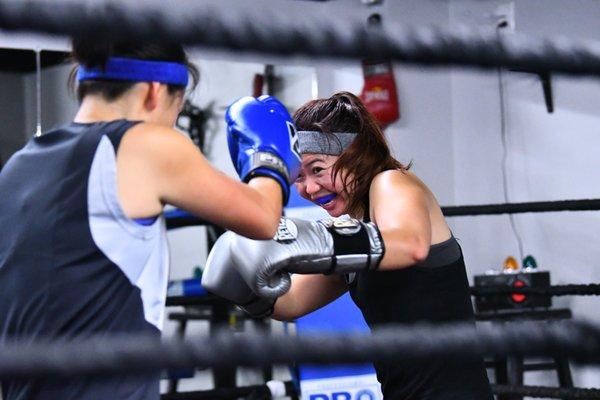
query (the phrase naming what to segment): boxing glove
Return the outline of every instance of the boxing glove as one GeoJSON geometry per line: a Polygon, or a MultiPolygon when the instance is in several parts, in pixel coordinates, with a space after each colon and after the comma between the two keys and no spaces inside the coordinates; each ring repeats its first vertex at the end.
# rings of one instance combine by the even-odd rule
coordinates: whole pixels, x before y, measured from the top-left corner
{"type": "Polygon", "coordinates": [[[274,300],[262,298],[256,295],[248,286],[237,271],[233,264],[231,256],[230,249],[232,238],[236,235],[232,232],[228,231],[219,237],[209,254],[202,276],[202,286],[208,291],[218,296],[226,299],[234,303],[247,313],[256,318],[269,316],[273,312],[274,300]]]}
{"type": "Polygon", "coordinates": [[[291,117],[284,106],[275,98],[271,96],[262,96],[257,99],[252,97],[243,97],[229,106],[225,114],[228,130],[228,143],[231,159],[241,179],[246,182],[256,176],[266,176],[275,179],[281,186],[283,194],[284,204],[288,202],[290,184],[295,181],[299,173],[300,165],[300,156],[298,148],[296,131],[291,117]]]}
{"type": "Polygon", "coordinates": [[[289,273],[311,274],[318,273],[328,274],[333,273],[341,274],[363,270],[376,270],[384,254],[384,243],[376,226],[371,223],[365,223],[348,217],[325,221],[308,221],[283,217],[280,222],[276,236],[271,240],[253,240],[237,235],[232,238],[231,253],[236,268],[249,287],[262,297],[273,298],[279,297],[289,290],[290,282],[289,273]]]}

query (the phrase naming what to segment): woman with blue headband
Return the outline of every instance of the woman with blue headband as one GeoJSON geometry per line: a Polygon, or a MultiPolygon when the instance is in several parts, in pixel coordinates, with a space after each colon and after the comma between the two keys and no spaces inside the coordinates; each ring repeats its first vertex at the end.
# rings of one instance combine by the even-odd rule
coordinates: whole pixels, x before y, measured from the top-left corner
{"type": "MultiPolygon", "coordinates": [[[[294,320],[323,306],[348,291],[371,328],[387,324],[444,323],[474,320],[465,266],[460,246],[450,230],[432,192],[409,168],[393,158],[382,131],[357,96],[342,91],[329,98],[310,101],[294,113],[302,162],[300,175],[295,184],[300,195],[320,206],[335,219],[330,221],[305,221],[294,218],[282,218],[277,234],[272,241],[257,241],[230,234],[219,239],[209,257],[203,279],[215,292],[240,304],[246,311],[255,315],[268,315],[281,320],[294,320]]],[[[429,357],[425,362],[399,359],[392,361],[374,363],[385,399],[442,400],[454,399],[491,400],[492,396],[482,358],[459,359],[429,357]]]]}
{"type": "MultiPolygon", "coordinates": [[[[247,185],[211,167],[193,142],[172,127],[182,106],[190,75],[197,84],[198,72],[189,62],[181,46],[152,43],[109,43],[75,39],[73,43],[73,56],[78,65],[72,75],[80,105],[73,122],[33,138],[7,162],[0,174],[0,321],[0,342],[16,338],[69,339],[79,337],[131,334],[158,336],[164,320],[169,258],[163,209],[165,204],[171,204],[240,234],[257,239],[273,238],[290,183],[297,175],[300,157],[293,152],[290,133],[291,117],[274,98],[239,101],[228,115],[231,147],[237,149],[236,165],[247,185]]],[[[97,399],[159,400],[159,374],[102,378],[2,381],[3,400],[97,399]]]]}

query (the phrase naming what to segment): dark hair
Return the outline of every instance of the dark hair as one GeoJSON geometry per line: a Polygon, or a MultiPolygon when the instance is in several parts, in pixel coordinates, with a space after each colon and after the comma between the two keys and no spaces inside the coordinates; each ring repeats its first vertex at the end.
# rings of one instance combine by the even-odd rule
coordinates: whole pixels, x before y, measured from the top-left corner
{"type": "MultiPolygon", "coordinates": [[[[319,99],[310,101],[299,108],[294,114],[294,119],[298,130],[317,131],[327,134],[338,132],[350,132],[357,133],[357,137],[353,141],[342,153],[334,165],[332,171],[332,175],[334,179],[343,171],[342,179],[345,189],[349,195],[349,203],[346,213],[355,214],[369,211],[363,209],[368,200],[370,186],[373,179],[380,172],[391,169],[408,170],[411,165],[403,165],[392,156],[383,132],[377,122],[357,96],[348,92],[339,92],[326,99],[319,99]]],[[[335,136],[330,135],[330,140],[336,140],[335,136]]]]}
{"type": "MultiPolygon", "coordinates": [[[[192,80],[192,87],[196,86],[199,80],[199,72],[196,66],[189,61],[183,47],[178,44],[152,43],[148,42],[136,43],[121,41],[110,42],[112,41],[93,40],[85,38],[73,38],[71,58],[78,64],[88,67],[104,67],[108,59],[113,56],[146,60],[176,62],[186,65],[192,80]]],[[[118,81],[84,81],[76,85],[75,82],[78,66],[74,66],[69,77],[69,88],[74,92],[77,85],[76,93],[79,103],[87,95],[99,94],[109,101],[115,100],[133,86],[136,82],[118,81]]],[[[182,86],[168,84],[169,95],[186,89],[182,86]]]]}

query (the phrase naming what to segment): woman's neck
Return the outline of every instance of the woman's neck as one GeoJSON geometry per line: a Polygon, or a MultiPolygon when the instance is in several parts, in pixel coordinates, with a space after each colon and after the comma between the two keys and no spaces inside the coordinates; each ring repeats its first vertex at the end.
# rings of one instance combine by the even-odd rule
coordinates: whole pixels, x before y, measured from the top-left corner
{"type": "Polygon", "coordinates": [[[361,209],[356,212],[352,213],[348,213],[348,215],[352,218],[359,220],[361,220],[363,219],[365,214],[364,213],[364,209],[361,208],[361,209]]]}
{"type": "Polygon", "coordinates": [[[141,119],[136,106],[126,99],[119,99],[110,102],[99,96],[85,96],[74,118],[74,122],[85,123],[106,121],[110,121],[120,119],[138,120],[141,119]]]}

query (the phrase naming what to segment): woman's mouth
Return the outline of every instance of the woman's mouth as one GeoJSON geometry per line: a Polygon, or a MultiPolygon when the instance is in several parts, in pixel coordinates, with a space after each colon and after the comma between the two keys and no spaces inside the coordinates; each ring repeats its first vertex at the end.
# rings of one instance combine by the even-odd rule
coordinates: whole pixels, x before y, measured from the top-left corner
{"type": "Polygon", "coordinates": [[[337,195],[333,193],[328,195],[317,198],[314,201],[315,203],[324,208],[326,208],[331,205],[337,196],[337,195]]]}

